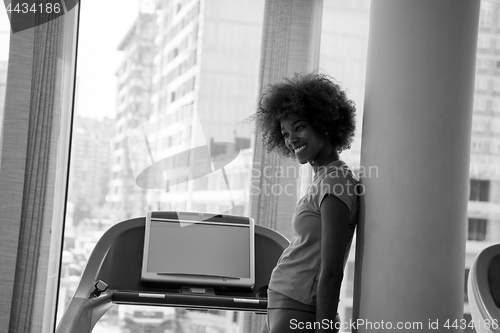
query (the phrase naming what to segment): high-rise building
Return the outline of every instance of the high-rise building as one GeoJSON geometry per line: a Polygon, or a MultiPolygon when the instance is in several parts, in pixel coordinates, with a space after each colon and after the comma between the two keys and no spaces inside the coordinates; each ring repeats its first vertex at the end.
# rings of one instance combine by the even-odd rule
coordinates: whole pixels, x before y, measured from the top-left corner
{"type": "MultiPolygon", "coordinates": [[[[243,151],[250,148],[251,125],[243,125],[243,120],[253,113],[257,93],[264,1],[219,1],[187,0],[183,1],[159,0],[157,4],[157,21],[156,54],[154,58],[153,92],[152,96],[153,114],[147,126],[148,144],[151,150],[150,156],[142,160],[152,164],[168,160],[173,163],[172,170],[164,170],[164,178],[154,178],[155,184],[148,193],[148,200],[152,209],[175,210],[191,210],[223,213],[243,214],[247,208],[249,174],[252,155],[243,151]],[[196,170],[191,174],[177,175],[171,171],[177,167],[186,170],[196,170]],[[169,186],[158,187],[164,180],[168,180],[169,186]],[[207,172],[200,174],[199,170],[206,168],[207,172]]],[[[136,175],[145,169],[138,168],[136,175]]]]}
{"type": "Polygon", "coordinates": [[[130,132],[136,128],[150,117],[152,112],[150,100],[151,101],[152,88],[151,84],[153,65],[155,30],[155,14],[140,12],[136,20],[119,45],[118,49],[124,53],[123,61],[116,73],[117,79],[117,105],[112,152],[112,164],[110,180],[110,190],[106,199],[111,203],[117,222],[131,217],[144,216],[147,205],[145,201],[146,195],[145,190],[136,186],[132,172],[131,165],[138,155],[134,150],[129,150],[128,139],[130,132]]]}

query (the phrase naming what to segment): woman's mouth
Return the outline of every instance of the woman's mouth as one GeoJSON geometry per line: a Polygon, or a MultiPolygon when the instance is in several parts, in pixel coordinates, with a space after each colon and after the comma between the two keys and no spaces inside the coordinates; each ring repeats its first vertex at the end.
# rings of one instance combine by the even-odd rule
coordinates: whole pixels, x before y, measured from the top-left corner
{"type": "Polygon", "coordinates": [[[305,149],[307,145],[305,144],[303,145],[302,145],[296,148],[294,148],[294,154],[297,155],[305,149]]]}

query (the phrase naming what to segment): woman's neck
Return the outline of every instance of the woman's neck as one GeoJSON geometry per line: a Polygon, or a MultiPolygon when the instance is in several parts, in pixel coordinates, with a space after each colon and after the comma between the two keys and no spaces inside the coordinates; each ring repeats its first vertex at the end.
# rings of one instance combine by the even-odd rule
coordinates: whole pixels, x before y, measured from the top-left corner
{"type": "Polygon", "coordinates": [[[314,172],[316,173],[320,168],[340,159],[339,153],[335,150],[333,150],[333,151],[321,158],[309,162],[312,167],[314,172]]]}

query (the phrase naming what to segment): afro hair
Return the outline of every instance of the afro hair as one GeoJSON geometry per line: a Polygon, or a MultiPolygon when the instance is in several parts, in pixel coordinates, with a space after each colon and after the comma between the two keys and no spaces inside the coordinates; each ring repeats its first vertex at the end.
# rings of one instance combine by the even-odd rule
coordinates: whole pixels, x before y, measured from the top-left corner
{"type": "Polygon", "coordinates": [[[323,74],[296,74],[292,79],[286,79],[282,82],[267,86],[258,104],[257,111],[250,119],[256,120],[256,126],[262,133],[262,141],[268,152],[273,150],[286,157],[295,157],[286,146],[281,130],[281,120],[293,115],[303,119],[318,133],[327,133],[331,143],[339,152],[350,148],[355,131],[355,103],[348,99],[345,93],[338,84],[334,83],[333,79],[323,74]]]}

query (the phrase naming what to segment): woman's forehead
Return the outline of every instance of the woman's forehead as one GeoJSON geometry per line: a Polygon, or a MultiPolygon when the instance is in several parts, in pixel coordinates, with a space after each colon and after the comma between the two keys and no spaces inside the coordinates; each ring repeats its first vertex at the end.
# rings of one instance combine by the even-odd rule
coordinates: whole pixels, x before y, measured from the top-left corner
{"type": "Polygon", "coordinates": [[[298,122],[305,121],[303,122],[307,121],[303,118],[299,116],[295,115],[289,115],[280,119],[280,122],[281,126],[288,125],[293,125],[298,122]]]}
{"type": "Polygon", "coordinates": [[[281,123],[285,122],[289,123],[293,123],[299,121],[306,121],[305,118],[295,114],[285,114],[280,120],[281,123]]]}

